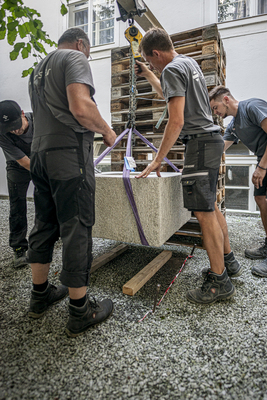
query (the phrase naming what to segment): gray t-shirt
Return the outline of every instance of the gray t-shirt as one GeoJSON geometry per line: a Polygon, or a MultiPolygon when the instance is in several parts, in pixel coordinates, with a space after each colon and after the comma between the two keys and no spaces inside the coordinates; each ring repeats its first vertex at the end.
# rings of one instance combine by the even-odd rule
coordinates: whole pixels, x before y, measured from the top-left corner
{"type": "MultiPolygon", "coordinates": [[[[69,109],[66,91],[67,86],[73,83],[81,83],[89,86],[91,98],[95,92],[93,80],[90,66],[86,57],[82,52],[68,49],[61,49],[53,52],[46,65],[44,93],[47,105],[55,118],[72,129],[76,132],[85,132],[88,130],[81,126],[73,116],[69,109]]],[[[43,61],[35,68],[35,74],[34,83],[38,88],[38,85],[41,81],[41,76],[43,72],[43,61]]]]}
{"type": "Polygon", "coordinates": [[[237,142],[237,138],[241,140],[258,158],[262,157],[266,149],[267,143],[267,135],[265,131],[261,128],[261,124],[263,120],[267,118],[267,102],[261,99],[251,98],[251,99],[240,101],[238,105],[238,109],[236,117],[234,117],[228,125],[225,132],[224,136],[224,140],[237,142]]]}
{"type": "Polygon", "coordinates": [[[19,160],[25,156],[25,155],[30,156],[30,147],[33,137],[33,118],[32,113],[25,113],[25,117],[27,118],[29,126],[26,132],[18,136],[10,132],[0,135],[0,147],[2,148],[6,161],[14,161],[19,160]]]}
{"type": "Polygon", "coordinates": [[[211,111],[206,83],[200,67],[194,59],[183,55],[177,55],[163,70],[160,78],[163,94],[167,103],[172,97],[185,97],[184,124],[180,137],[183,137],[189,135],[220,131],[220,127],[214,124],[211,111]]]}

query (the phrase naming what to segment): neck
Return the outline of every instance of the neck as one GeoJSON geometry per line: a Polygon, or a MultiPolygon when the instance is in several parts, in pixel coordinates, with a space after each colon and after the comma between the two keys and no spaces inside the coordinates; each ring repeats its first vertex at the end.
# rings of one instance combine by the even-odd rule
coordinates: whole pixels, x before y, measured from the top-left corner
{"type": "Polygon", "coordinates": [[[238,101],[234,99],[230,109],[229,110],[232,116],[236,117],[238,111],[238,107],[239,103],[238,101]]]}

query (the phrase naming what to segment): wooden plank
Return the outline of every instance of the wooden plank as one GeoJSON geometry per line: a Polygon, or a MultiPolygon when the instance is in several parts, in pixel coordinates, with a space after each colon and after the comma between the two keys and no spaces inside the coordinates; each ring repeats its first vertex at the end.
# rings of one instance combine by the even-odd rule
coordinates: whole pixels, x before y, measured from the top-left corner
{"type": "Polygon", "coordinates": [[[99,268],[110,261],[118,256],[127,250],[129,246],[125,244],[120,244],[120,245],[114,248],[110,251],[95,259],[92,264],[90,273],[92,273],[96,271],[99,268]]]}
{"type": "Polygon", "coordinates": [[[163,252],[162,252],[153,260],[129,281],[123,286],[123,293],[129,295],[133,295],[153,276],[171,257],[173,252],[164,250],[163,252]]]}

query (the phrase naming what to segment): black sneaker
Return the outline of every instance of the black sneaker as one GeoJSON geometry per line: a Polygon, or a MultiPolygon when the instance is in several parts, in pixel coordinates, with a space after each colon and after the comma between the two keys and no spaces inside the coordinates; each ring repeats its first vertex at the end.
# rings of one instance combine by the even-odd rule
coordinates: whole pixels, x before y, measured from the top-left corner
{"type": "Polygon", "coordinates": [[[18,268],[29,265],[28,264],[28,262],[26,260],[26,249],[21,247],[20,248],[14,249],[14,255],[13,266],[14,268],[18,268]]]}
{"type": "MultiPolygon", "coordinates": [[[[233,252],[228,253],[230,254],[224,255],[224,264],[227,271],[228,276],[231,277],[237,277],[241,275],[243,271],[242,267],[240,265],[237,260],[236,260],[234,255],[233,252]]],[[[208,272],[211,271],[209,268],[204,268],[202,271],[202,276],[205,278],[208,272]]]]}
{"type": "Polygon", "coordinates": [[[267,277],[267,264],[266,260],[264,261],[262,261],[259,265],[255,266],[253,266],[251,270],[252,274],[256,275],[260,277],[267,277]]]}
{"type": "Polygon", "coordinates": [[[60,301],[65,298],[68,294],[68,287],[61,285],[57,287],[48,283],[48,287],[44,292],[40,292],[32,290],[31,294],[30,307],[28,315],[33,318],[40,318],[44,314],[48,307],[60,301]]]}
{"type": "Polygon", "coordinates": [[[187,299],[193,303],[202,304],[212,304],[220,300],[226,300],[230,298],[236,294],[235,288],[231,282],[228,276],[227,272],[225,267],[223,274],[219,275],[211,271],[206,274],[206,278],[201,288],[188,291],[186,294],[187,299]]]}
{"type": "Polygon", "coordinates": [[[245,249],[245,255],[246,257],[254,260],[255,259],[265,259],[267,256],[267,238],[265,238],[265,242],[264,242],[263,246],[262,246],[258,248],[249,249],[245,249]]]}
{"type": "Polygon", "coordinates": [[[106,299],[100,302],[90,301],[87,296],[85,305],[82,307],[76,307],[72,305],[69,305],[69,319],[66,328],[66,334],[70,337],[75,337],[81,334],[85,331],[92,326],[102,322],[108,318],[112,314],[113,310],[113,303],[110,299],[106,299]]]}

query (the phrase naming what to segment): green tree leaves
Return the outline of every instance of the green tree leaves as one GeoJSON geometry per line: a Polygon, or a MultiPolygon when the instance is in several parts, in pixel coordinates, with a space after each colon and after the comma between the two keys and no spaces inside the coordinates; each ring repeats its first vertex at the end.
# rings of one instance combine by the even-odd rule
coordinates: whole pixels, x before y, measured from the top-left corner
{"type": "MultiPolygon", "coordinates": [[[[25,59],[32,55],[40,60],[47,54],[45,47],[45,45],[49,45],[51,47],[56,46],[56,43],[50,39],[48,33],[43,30],[43,23],[39,18],[42,16],[34,9],[25,6],[22,0],[0,0],[0,41],[6,38],[9,45],[14,46],[10,52],[10,60],[15,61],[20,54],[24,60],[25,59]],[[20,39],[25,39],[24,41],[20,41],[20,39]]],[[[29,75],[37,63],[36,61],[31,68],[22,72],[22,76],[25,77],[29,75]]],[[[68,10],[65,4],[61,2],[61,6],[60,11],[62,15],[67,14],[68,10]]],[[[67,4],[70,0],[66,0],[67,4]]]]}

